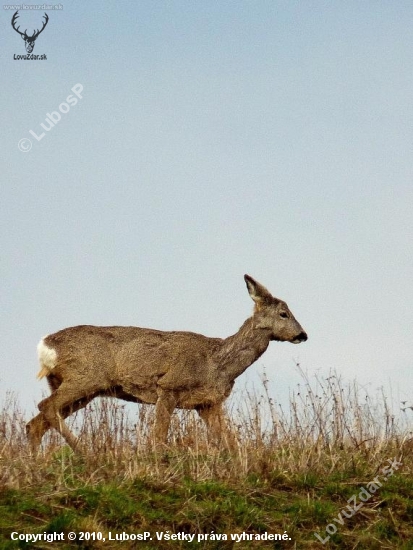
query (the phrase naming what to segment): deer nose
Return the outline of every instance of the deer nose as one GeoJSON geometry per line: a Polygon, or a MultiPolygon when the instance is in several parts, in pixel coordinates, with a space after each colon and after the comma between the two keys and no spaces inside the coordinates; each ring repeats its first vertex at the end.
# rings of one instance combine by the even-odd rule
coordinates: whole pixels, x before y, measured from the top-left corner
{"type": "Polygon", "coordinates": [[[294,339],[299,342],[305,342],[308,338],[307,334],[303,331],[294,339]]]}

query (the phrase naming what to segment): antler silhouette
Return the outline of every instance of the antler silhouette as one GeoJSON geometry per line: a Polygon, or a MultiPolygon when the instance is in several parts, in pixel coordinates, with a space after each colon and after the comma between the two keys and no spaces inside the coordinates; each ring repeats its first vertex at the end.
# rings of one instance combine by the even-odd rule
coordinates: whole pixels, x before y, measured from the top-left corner
{"type": "Polygon", "coordinates": [[[36,40],[47,24],[49,19],[48,15],[45,12],[44,16],[45,20],[44,19],[43,25],[41,29],[34,30],[32,36],[27,36],[27,28],[24,33],[19,30],[20,26],[16,28],[17,17],[19,17],[18,10],[14,14],[11,22],[13,29],[21,35],[25,42],[25,46],[27,53],[32,53],[36,40]]]}
{"type": "MultiPolygon", "coordinates": [[[[19,17],[18,12],[17,10],[13,15],[11,23],[14,30],[20,34],[23,38],[25,35],[26,34],[19,31],[20,26],[16,28],[15,25],[17,18],[19,17]]],[[[26,31],[27,33],[27,28],[26,31]]]]}

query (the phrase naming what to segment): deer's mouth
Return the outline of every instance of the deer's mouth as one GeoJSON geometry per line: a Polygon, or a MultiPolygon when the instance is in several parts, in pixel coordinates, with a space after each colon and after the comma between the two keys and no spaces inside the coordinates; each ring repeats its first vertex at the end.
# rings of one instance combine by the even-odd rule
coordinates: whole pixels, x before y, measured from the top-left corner
{"type": "Polygon", "coordinates": [[[307,334],[303,331],[291,341],[291,343],[296,344],[298,344],[306,341],[308,338],[307,334]]]}

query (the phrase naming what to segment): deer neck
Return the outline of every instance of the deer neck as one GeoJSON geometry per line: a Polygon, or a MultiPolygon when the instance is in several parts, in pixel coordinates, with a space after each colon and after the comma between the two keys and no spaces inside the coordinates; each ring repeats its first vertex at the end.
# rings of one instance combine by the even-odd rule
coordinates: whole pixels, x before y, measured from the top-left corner
{"type": "Polygon", "coordinates": [[[223,344],[216,357],[217,362],[219,366],[219,370],[226,373],[230,381],[232,381],[239,376],[265,352],[269,344],[270,338],[270,331],[254,328],[253,316],[245,321],[237,333],[223,340],[223,344]]]}

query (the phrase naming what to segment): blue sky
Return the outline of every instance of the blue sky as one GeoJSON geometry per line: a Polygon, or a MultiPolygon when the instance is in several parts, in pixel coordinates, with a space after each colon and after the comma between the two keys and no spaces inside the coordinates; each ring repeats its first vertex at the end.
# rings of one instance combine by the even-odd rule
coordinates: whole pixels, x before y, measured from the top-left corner
{"type": "MultiPolygon", "coordinates": [[[[2,390],[18,391],[23,404],[31,411],[46,385],[35,380],[37,369],[36,344],[43,335],[75,324],[146,326],[166,330],[188,330],[221,337],[234,333],[253,310],[242,276],[249,273],[287,303],[310,336],[300,347],[276,343],[239,381],[239,387],[254,382],[265,366],[276,398],[282,399],[298,380],[293,361],[297,358],[310,375],[335,369],[347,380],[357,379],[373,391],[383,385],[399,399],[412,400],[413,314],[412,144],[413,140],[412,3],[408,1],[183,1],[140,1],[109,5],[62,1],[63,11],[48,10],[49,23],[37,40],[33,53],[48,55],[45,61],[14,60],[13,55],[25,55],[24,42],[10,25],[13,10],[0,9],[0,69],[2,75],[0,213],[1,264],[0,375],[2,390]],[[48,112],[57,111],[77,83],[83,86],[82,97],[39,142],[29,132],[40,134],[48,112]],[[22,138],[33,141],[30,152],[21,152],[16,145],[22,138]]],[[[39,28],[44,11],[19,11],[23,28],[39,28]]]]}

